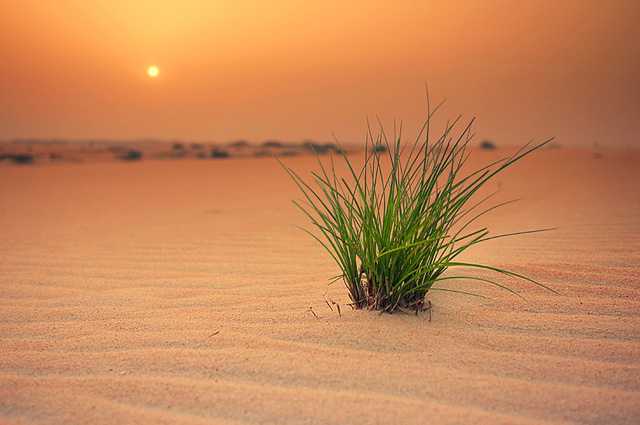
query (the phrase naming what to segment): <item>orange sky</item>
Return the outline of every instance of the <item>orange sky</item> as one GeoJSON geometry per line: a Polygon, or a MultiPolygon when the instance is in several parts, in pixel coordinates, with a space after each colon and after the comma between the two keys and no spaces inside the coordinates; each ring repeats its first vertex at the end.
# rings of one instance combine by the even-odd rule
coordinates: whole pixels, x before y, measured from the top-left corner
{"type": "Polygon", "coordinates": [[[192,141],[266,140],[301,141],[305,139],[330,140],[332,131],[342,142],[362,142],[366,116],[378,116],[390,126],[394,118],[404,120],[408,138],[423,120],[426,109],[424,83],[428,82],[433,100],[449,99],[440,118],[476,117],[475,131],[479,140],[487,138],[505,146],[555,136],[562,145],[640,145],[640,2],[635,0],[459,1],[240,0],[236,1],[190,0],[0,0],[0,139],[23,138],[117,139],[150,138],[192,141]],[[153,64],[160,69],[160,76],[150,79],[146,70],[153,64]]]}

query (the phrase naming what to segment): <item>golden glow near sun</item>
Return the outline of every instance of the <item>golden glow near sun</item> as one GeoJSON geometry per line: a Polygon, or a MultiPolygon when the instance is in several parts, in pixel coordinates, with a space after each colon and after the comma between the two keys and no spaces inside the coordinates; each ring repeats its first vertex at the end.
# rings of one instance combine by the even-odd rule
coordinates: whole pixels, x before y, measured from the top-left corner
{"type": "Polygon", "coordinates": [[[150,67],[149,67],[147,72],[150,77],[154,77],[158,76],[159,72],[159,70],[156,66],[152,66],[150,67]]]}

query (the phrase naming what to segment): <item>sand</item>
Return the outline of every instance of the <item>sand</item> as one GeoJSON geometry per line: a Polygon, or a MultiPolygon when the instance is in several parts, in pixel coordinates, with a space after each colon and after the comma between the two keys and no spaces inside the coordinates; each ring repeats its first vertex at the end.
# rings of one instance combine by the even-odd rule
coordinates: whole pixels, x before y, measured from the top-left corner
{"type": "MultiPolygon", "coordinates": [[[[495,233],[557,226],[556,231],[489,242],[464,254],[464,259],[508,268],[545,283],[558,294],[512,278],[493,276],[531,300],[530,304],[503,290],[476,282],[450,280],[447,288],[473,291],[490,299],[431,291],[427,299],[433,303],[431,314],[405,315],[352,310],[343,284],[326,284],[338,271],[329,256],[307,235],[291,225],[307,223],[290,200],[297,189],[272,157],[242,159],[38,164],[0,167],[0,424],[500,424],[638,424],[640,416],[640,151],[629,149],[564,149],[541,150],[496,179],[492,186],[504,188],[497,199],[523,197],[522,201],[493,212],[482,221],[495,233]]],[[[314,168],[309,156],[285,158],[286,163],[304,175],[314,168]]],[[[502,156],[501,149],[473,153],[478,163],[502,156]]]]}

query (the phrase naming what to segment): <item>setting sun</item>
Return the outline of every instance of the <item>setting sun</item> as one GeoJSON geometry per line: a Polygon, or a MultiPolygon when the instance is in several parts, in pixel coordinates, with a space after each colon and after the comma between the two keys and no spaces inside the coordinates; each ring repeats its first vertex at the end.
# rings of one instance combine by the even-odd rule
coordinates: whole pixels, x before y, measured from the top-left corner
{"type": "Polygon", "coordinates": [[[154,77],[158,76],[159,72],[159,70],[156,66],[152,66],[148,68],[148,75],[152,77],[154,77]]]}

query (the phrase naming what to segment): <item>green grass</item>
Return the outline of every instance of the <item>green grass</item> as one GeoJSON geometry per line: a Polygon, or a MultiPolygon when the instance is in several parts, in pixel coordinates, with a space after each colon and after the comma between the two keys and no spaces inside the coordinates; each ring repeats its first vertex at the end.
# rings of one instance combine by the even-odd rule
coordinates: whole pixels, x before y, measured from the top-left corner
{"type": "Polygon", "coordinates": [[[482,207],[491,195],[477,202],[472,200],[482,186],[499,172],[552,140],[536,145],[527,144],[515,154],[470,173],[463,173],[462,169],[469,156],[468,148],[472,135],[470,130],[473,120],[455,136],[454,131],[459,125],[460,118],[447,124],[443,133],[435,139],[430,132],[430,121],[442,103],[432,111],[429,107],[428,117],[414,143],[402,143],[402,129],[390,143],[380,123],[380,134],[374,138],[369,124],[363,166],[355,168],[340,144],[341,160],[347,166],[347,178],[338,177],[333,155],[325,166],[316,153],[320,171],[312,174],[313,183],[308,183],[292,170],[281,163],[300,189],[304,197],[293,202],[308,216],[316,231],[304,230],[320,243],[331,255],[342,272],[334,280],[344,280],[354,307],[394,312],[399,309],[424,309],[426,292],[434,290],[468,293],[439,287],[438,283],[446,280],[463,278],[495,285],[519,296],[515,291],[492,280],[476,277],[468,273],[472,268],[488,270],[528,281],[550,290],[545,286],[524,276],[499,268],[456,260],[464,251],[482,242],[502,237],[543,231],[547,229],[491,236],[486,228],[470,230],[471,225],[480,216],[511,201],[489,207],[482,207]],[[466,271],[458,273],[443,275],[447,269],[466,271]]]}

